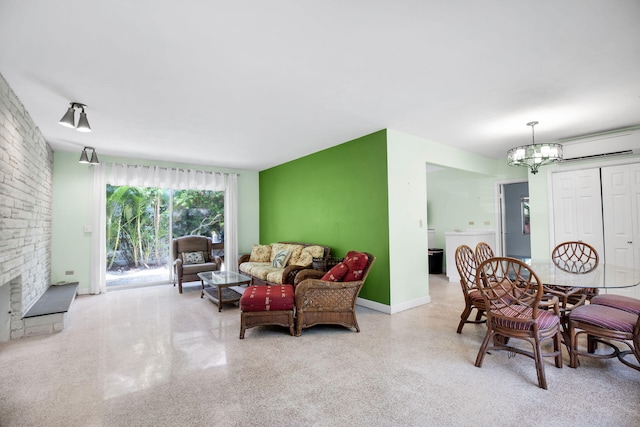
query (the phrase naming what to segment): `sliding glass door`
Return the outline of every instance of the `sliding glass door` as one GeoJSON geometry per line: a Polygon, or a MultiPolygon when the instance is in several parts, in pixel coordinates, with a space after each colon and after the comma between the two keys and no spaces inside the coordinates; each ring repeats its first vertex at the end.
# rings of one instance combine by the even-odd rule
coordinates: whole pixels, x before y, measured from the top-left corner
{"type": "Polygon", "coordinates": [[[155,188],[107,185],[106,216],[107,257],[106,264],[106,287],[127,286],[138,286],[150,284],[169,283],[172,279],[172,258],[170,242],[172,238],[192,234],[209,236],[216,242],[224,242],[224,192],[197,190],[173,190],[155,188]]]}

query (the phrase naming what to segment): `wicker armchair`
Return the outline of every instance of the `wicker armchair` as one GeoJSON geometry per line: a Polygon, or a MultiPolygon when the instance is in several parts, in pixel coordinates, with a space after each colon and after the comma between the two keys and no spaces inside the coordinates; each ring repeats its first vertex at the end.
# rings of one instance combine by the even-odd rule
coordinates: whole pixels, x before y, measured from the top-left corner
{"type": "Polygon", "coordinates": [[[302,329],[321,324],[335,324],[360,331],[356,316],[356,300],[361,289],[376,258],[372,254],[364,252],[368,258],[360,280],[344,282],[325,281],[320,279],[325,273],[320,271],[307,269],[299,272],[296,278],[297,285],[295,289],[296,324],[296,336],[300,336],[302,329]]]}
{"type": "Polygon", "coordinates": [[[485,323],[487,319],[482,319],[486,310],[484,298],[477,288],[476,279],[476,271],[477,267],[476,260],[473,249],[466,245],[461,245],[456,249],[455,256],[455,261],[460,277],[460,281],[465,301],[465,307],[461,315],[461,319],[458,325],[457,333],[461,333],[463,327],[465,323],[485,323]],[[473,309],[477,310],[475,320],[468,320],[473,309]]]}
{"type": "Polygon", "coordinates": [[[179,293],[183,292],[183,282],[196,281],[201,281],[197,273],[208,271],[217,271],[221,269],[222,261],[219,257],[212,256],[212,239],[205,236],[190,235],[173,239],[172,246],[174,273],[174,285],[178,282],[179,293]],[[190,264],[185,263],[183,257],[183,253],[189,253],[202,252],[202,262],[190,264]]]}

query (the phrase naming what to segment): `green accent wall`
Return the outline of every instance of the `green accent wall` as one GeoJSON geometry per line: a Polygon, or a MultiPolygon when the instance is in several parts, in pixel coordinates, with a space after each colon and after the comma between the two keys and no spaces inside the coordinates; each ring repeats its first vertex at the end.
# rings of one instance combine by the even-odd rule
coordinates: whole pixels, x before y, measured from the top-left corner
{"type": "Polygon", "coordinates": [[[387,130],[383,130],[310,155],[260,172],[259,177],[260,211],[260,244],[266,244],[282,241],[296,241],[323,244],[331,247],[332,255],[342,257],[350,250],[367,251],[376,256],[376,262],[360,294],[361,298],[390,305],[389,227],[387,169],[387,130]]]}

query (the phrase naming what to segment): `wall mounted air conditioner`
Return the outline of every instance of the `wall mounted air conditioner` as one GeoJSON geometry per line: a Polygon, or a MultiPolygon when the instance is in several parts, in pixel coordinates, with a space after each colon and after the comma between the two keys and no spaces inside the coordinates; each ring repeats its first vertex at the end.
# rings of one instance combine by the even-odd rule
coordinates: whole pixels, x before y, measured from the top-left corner
{"type": "Polygon", "coordinates": [[[636,154],[640,154],[640,129],[633,129],[629,130],[625,130],[586,136],[563,141],[559,141],[563,147],[563,162],[567,162],[602,157],[636,154]]]}

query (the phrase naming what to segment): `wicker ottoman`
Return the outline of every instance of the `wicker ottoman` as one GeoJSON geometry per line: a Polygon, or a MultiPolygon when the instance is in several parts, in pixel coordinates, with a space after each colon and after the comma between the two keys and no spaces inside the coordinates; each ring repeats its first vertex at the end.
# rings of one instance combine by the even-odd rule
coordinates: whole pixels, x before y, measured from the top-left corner
{"type": "Polygon", "coordinates": [[[288,326],[291,335],[294,336],[294,290],[292,285],[254,285],[247,288],[240,300],[241,318],[240,339],[244,338],[245,330],[257,326],[271,325],[288,326]]]}

